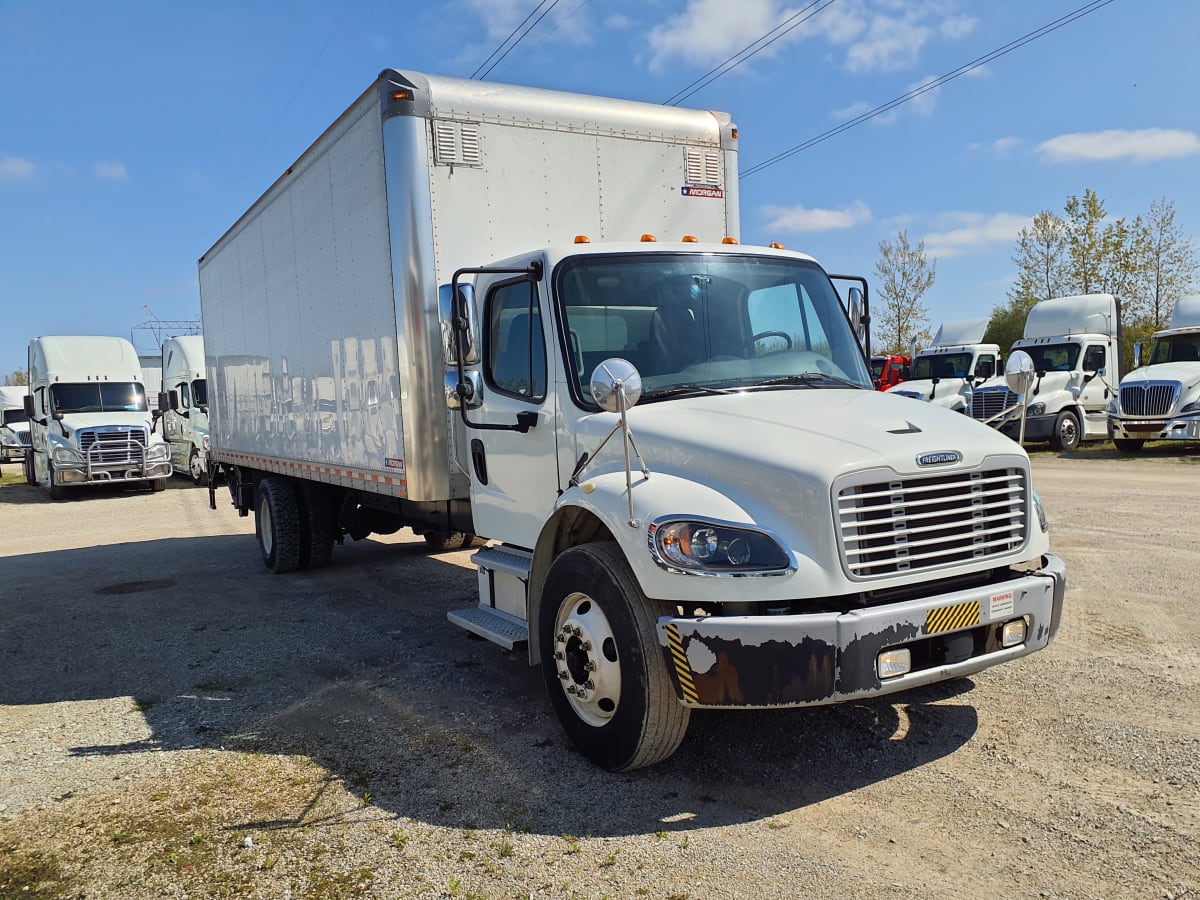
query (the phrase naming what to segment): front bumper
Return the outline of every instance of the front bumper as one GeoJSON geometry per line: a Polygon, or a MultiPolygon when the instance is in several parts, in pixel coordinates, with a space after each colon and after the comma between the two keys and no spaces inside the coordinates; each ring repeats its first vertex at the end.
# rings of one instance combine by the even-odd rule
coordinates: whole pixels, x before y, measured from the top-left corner
{"type": "Polygon", "coordinates": [[[1109,417],[1108,422],[1109,439],[1200,441],[1200,417],[1187,417],[1168,419],[1128,419],[1109,417]]]}
{"type": "MultiPolygon", "coordinates": [[[[1025,441],[1034,443],[1051,441],[1057,420],[1057,413],[1035,416],[1027,415],[1025,425],[1025,441]]],[[[1019,433],[1020,423],[1019,418],[1009,422],[1001,430],[1015,440],[1019,433]]]]}
{"type": "Polygon", "coordinates": [[[1003,582],[928,598],[837,613],[789,615],[665,617],[658,620],[658,635],[679,701],[690,707],[756,708],[819,705],[883,695],[970,674],[1042,649],[1055,637],[1061,618],[1066,578],[1063,560],[1047,553],[1038,571],[1003,582]],[[875,664],[881,650],[909,648],[914,668],[908,674],[881,680],[875,664]],[[1027,620],[1025,642],[1004,649],[998,635],[1005,623],[1020,618],[1027,620]]]}

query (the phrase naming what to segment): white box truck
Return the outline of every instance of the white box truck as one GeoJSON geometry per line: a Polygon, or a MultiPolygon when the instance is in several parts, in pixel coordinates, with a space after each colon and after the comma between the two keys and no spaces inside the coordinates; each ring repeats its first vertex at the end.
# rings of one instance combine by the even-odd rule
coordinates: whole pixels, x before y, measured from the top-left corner
{"type": "Polygon", "coordinates": [[[29,392],[25,399],[25,411],[30,421],[31,449],[26,462],[27,481],[47,487],[54,500],[64,499],[70,487],[140,481],[161,492],[171,471],[167,445],[152,429],[152,422],[137,354],[128,339],[106,336],[47,336],[32,339],[28,348],[29,392]]]}
{"type": "Polygon", "coordinates": [[[210,393],[211,465],[222,470],[237,510],[254,514],[263,562],[276,573],[327,563],[336,540],[411,527],[441,548],[477,535],[495,542],[474,554],[481,594],[476,606],[448,614],[452,622],[510,649],[521,648],[544,675],[553,708],[578,750],[603,767],[622,771],[662,760],[680,744],[692,709],[793,707],[851,701],[971,674],[1046,647],[1059,625],[1065,584],[1023,451],[995,432],[930,403],[905,405],[874,391],[855,330],[826,271],[802,252],[737,245],[737,130],[724,114],[387,70],[199,260],[210,393]]]}
{"type": "MultiPolygon", "coordinates": [[[[1012,352],[1021,350],[1030,355],[1036,376],[1025,403],[1025,441],[1048,442],[1055,451],[1071,451],[1082,441],[1108,439],[1108,408],[1119,384],[1119,299],[1111,294],[1090,294],[1047,299],[1036,304],[1027,315],[1023,338],[1012,344],[1012,352]]],[[[999,376],[975,389],[971,405],[971,416],[997,426],[1015,440],[1020,429],[1020,409],[1017,397],[999,376]]]]}
{"type": "Polygon", "coordinates": [[[966,415],[970,412],[972,396],[975,386],[1000,373],[998,345],[981,343],[988,324],[987,318],[943,323],[938,329],[930,346],[914,353],[910,378],[887,392],[892,394],[927,401],[966,415]]]}
{"type": "Polygon", "coordinates": [[[207,484],[209,435],[207,384],[203,339],[201,335],[186,335],[170,338],[164,342],[160,363],[162,374],[162,391],[166,396],[158,399],[164,436],[170,446],[172,468],[174,472],[188,475],[196,485],[207,484]]]}
{"type": "Polygon", "coordinates": [[[1141,344],[1134,347],[1134,370],[1119,382],[1119,395],[1112,398],[1107,411],[1108,433],[1118,450],[1127,453],[1139,452],[1147,440],[1176,441],[1200,441],[1200,293],[1179,298],[1172,315],[1171,327],[1154,334],[1152,349],[1144,364],[1141,344]]]}
{"type": "Polygon", "coordinates": [[[30,438],[28,418],[24,411],[24,398],[28,390],[27,386],[0,386],[0,462],[24,461],[30,438]]]}

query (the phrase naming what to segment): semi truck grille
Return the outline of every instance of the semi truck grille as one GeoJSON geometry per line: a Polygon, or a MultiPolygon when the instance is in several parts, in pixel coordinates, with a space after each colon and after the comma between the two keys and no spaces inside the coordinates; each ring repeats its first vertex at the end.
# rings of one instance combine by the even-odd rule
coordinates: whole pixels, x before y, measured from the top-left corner
{"type": "Polygon", "coordinates": [[[1015,405],[1017,401],[1017,395],[1006,389],[994,389],[996,390],[977,391],[972,395],[971,416],[978,420],[986,420],[1015,405]]]}
{"type": "Polygon", "coordinates": [[[141,464],[145,454],[147,436],[145,428],[121,426],[113,426],[91,429],[82,429],[77,432],[80,448],[88,458],[92,466],[99,465],[141,464]]]}
{"type": "Polygon", "coordinates": [[[31,433],[27,431],[18,432],[18,436],[19,442],[26,447],[31,447],[31,433]]]}
{"type": "Polygon", "coordinates": [[[1180,382],[1149,382],[1141,384],[1120,386],[1120,403],[1123,414],[1131,416],[1168,416],[1181,388],[1180,382]]]}
{"type": "Polygon", "coordinates": [[[1028,487],[1026,470],[1013,466],[935,476],[862,481],[849,475],[837,491],[836,515],[842,563],[852,579],[875,579],[913,571],[931,570],[1006,555],[1022,547],[1027,538],[1028,487]]]}

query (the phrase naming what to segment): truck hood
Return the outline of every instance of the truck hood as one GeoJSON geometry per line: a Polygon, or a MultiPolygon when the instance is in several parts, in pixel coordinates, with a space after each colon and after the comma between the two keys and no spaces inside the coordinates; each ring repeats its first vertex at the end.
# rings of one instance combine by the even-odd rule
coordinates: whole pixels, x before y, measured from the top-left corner
{"type": "Polygon", "coordinates": [[[1177,362],[1151,365],[1141,367],[1132,371],[1122,380],[1122,385],[1135,384],[1153,381],[1177,381],[1181,383],[1185,390],[1200,384],[1200,363],[1177,362]]]}
{"type": "Polygon", "coordinates": [[[910,399],[918,399],[929,402],[933,393],[932,404],[950,409],[953,405],[961,405],[970,394],[969,382],[964,379],[954,378],[941,379],[936,387],[936,394],[934,394],[934,386],[931,380],[911,380],[902,382],[886,392],[910,399]],[[920,395],[916,397],[908,396],[913,394],[920,395]]]}
{"type": "MultiPolygon", "coordinates": [[[[149,433],[152,425],[152,420],[149,413],[133,412],[108,412],[104,413],[66,413],[61,423],[63,427],[71,432],[72,438],[78,430],[108,426],[123,426],[144,427],[149,433]]],[[[161,435],[155,433],[151,433],[148,440],[152,443],[162,440],[161,435]]]]}

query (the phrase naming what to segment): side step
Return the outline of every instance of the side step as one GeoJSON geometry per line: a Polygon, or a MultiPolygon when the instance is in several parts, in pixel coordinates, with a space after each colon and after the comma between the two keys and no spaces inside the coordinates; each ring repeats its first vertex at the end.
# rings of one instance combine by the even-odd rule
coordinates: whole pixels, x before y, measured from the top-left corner
{"type": "Polygon", "coordinates": [[[515,617],[491,607],[475,607],[447,612],[448,620],[468,631],[510,650],[528,643],[528,628],[526,623],[515,617]]]}

